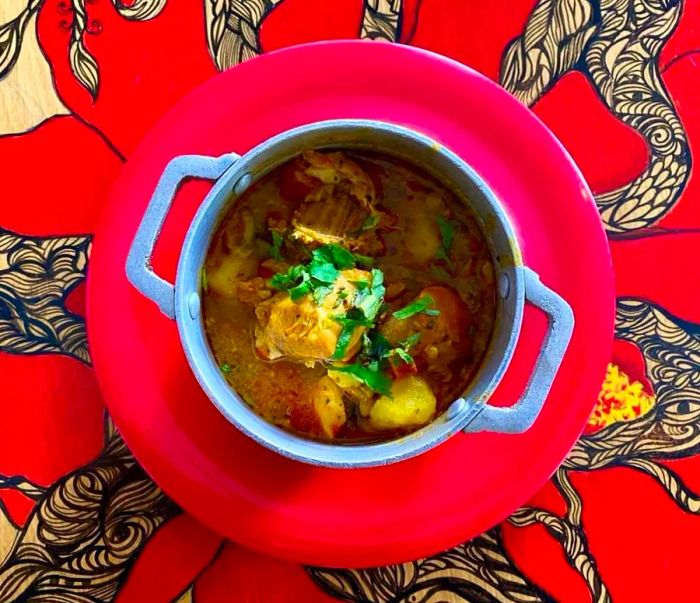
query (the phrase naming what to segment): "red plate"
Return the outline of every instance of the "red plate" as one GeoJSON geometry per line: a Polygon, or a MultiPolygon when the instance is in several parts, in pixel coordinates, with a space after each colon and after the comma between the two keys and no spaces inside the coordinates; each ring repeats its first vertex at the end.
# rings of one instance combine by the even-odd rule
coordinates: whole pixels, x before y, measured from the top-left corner
{"type": "MultiPolygon", "coordinates": [[[[505,518],[544,484],[578,437],[594,404],[610,354],[614,315],[613,275],[607,244],[590,192],[564,149],[532,113],[486,78],[451,60],[409,47],[371,42],[332,42],[296,47],[265,55],[215,77],[182,101],[153,130],[130,159],[114,189],[93,247],[89,284],[89,333],[93,360],[111,414],[137,459],[173,499],[203,522],[236,541],[268,553],[311,564],[362,566],[386,564],[423,556],[465,541],[505,518]],[[173,156],[192,153],[216,155],[231,151],[242,153],[274,134],[309,122],[335,118],[373,118],[401,124],[430,135],[459,154],[478,171],[506,205],[519,232],[526,263],[571,304],[577,319],[572,341],[548,401],[534,427],[523,435],[461,434],[420,457],[388,467],[348,471],[311,467],[276,455],[240,433],[221,416],[199,388],[182,352],[176,326],[127,283],[124,267],[129,245],[162,169],[173,156]]],[[[209,183],[187,183],[178,195],[153,259],[158,273],[172,280],[184,232],[209,183]]],[[[526,381],[544,330],[544,318],[528,307],[516,356],[493,400],[512,405],[526,381]]]]}

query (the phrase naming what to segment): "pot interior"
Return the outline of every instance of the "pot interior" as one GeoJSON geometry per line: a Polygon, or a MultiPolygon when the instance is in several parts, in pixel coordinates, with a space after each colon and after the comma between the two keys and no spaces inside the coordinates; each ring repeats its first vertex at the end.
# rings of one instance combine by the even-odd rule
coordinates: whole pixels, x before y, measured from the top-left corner
{"type": "Polygon", "coordinates": [[[286,456],[312,464],[339,467],[355,467],[387,464],[419,454],[437,444],[468,424],[484,405],[500,380],[511,358],[521,325],[524,300],[521,257],[515,233],[501,204],[482,180],[465,162],[434,140],[404,128],[387,123],[359,120],[338,120],[308,125],[280,134],[248,152],[223,175],[207,196],[192,222],[183,247],[176,279],[176,315],[184,350],[200,384],[220,411],[236,426],[258,442],[286,456]],[[320,149],[349,149],[380,152],[417,166],[443,183],[471,208],[488,243],[496,272],[497,306],[495,325],[489,348],[479,370],[462,395],[467,404],[456,404],[423,428],[398,439],[375,443],[355,444],[336,444],[314,441],[281,429],[257,415],[232,389],[222,376],[208,344],[202,319],[199,276],[213,235],[228,210],[252,184],[283,163],[309,148],[320,149]]]}

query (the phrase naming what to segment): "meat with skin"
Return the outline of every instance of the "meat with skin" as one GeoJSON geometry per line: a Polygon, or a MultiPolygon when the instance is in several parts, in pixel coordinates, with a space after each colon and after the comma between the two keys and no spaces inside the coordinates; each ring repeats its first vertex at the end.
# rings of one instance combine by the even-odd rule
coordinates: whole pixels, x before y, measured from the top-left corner
{"type": "MultiPolygon", "coordinates": [[[[283,357],[312,365],[319,361],[326,361],[333,358],[342,326],[334,317],[343,316],[352,306],[352,301],[357,289],[354,282],[365,281],[371,285],[372,279],[371,273],[360,269],[343,270],[332,286],[332,290],[319,306],[310,294],[294,302],[288,292],[281,292],[256,307],[255,343],[258,353],[263,357],[271,360],[283,357]]],[[[365,327],[357,326],[354,330],[345,354],[341,360],[346,361],[353,357],[359,350],[365,327]]]]}
{"type": "Polygon", "coordinates": [[[306,180],[310,179],[317,183],[306,196],[294,215],[292,221],[294,228],[292,236],[308,244],[342,243],[354,248],[350,241],[362,228],[366,218],[379,213],[375,210],[376,198],[376,190],[371,179],[361,166],[341,152],[327,152],[307,151],[302,155],[307,165],[300,176],[306,180]]]}

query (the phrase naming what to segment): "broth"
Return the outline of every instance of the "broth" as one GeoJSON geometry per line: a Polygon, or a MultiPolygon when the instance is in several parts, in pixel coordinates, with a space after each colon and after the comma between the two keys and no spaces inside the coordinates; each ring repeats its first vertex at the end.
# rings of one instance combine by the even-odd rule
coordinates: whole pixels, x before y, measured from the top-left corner
{"type": "Polygon", "coordinates": [[[278,426],[309,438],[340,443],[386,440],[413,431],[432,421],[464,391],[482,363],[493,331],[496,307],[494,268],[486,241],[470,209],[445,186],[415,166],[384,155],[366,152],[308,150],[257,181],[229,210],[214,235],[202,274],[205,329],[214,355],[228,383],[261,416],[278,426]]]}

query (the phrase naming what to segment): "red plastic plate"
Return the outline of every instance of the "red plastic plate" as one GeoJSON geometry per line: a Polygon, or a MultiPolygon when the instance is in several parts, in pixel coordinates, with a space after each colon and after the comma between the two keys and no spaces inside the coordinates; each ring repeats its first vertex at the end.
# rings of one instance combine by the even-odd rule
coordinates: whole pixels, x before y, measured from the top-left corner
{"type": "MultiPolygon", "coordinates": [[[[296,47],[262,56],[213,78],[177,105],[143,141],[117,181],[94,244],[89,279],[89,334],[93,360],[111,415],[139,461],[173,499],[203,522],[236,541],[268,553],[311,564],[345,566],[381,565],[423,556],[465,541],[505,518],[544,484],[578,437],[594,404],[610,355],[614,314],[613,274],[607,244],[590,192],[564,149],[531,112],[490,81],[462,65],[430,53],[403,46],[369,42],[330,42],[296,47]],[[216,155],[232,151],[242,153],[272,135],[302,124],[331,118],[373,118],[401,124],[430,135],[459,154],[476,169],[506,205],[518,230],[526,264],[569,301],[575,312],[576,325],[571,344],[545,407],[533,428],[523,435],[461,434],[420,457],[387,467],[352,471],[316,468],[280,457],[243,436],[219,414],[200,389],[190,371],[179,342],[176,326],[128,284],[124,268],[128,247],[163,168],[174,155],[194,153],[216,155]]],[[[186,184],[178,195],[153,259],[158,273],[172,280],[182,240],[194,212],[210,185],[200,182],[186,184]]],[[[544,331],[545,319],[528,307],[515,357],[493,400],[504,406],[515,402],[529,374],[544,331]]]]}

